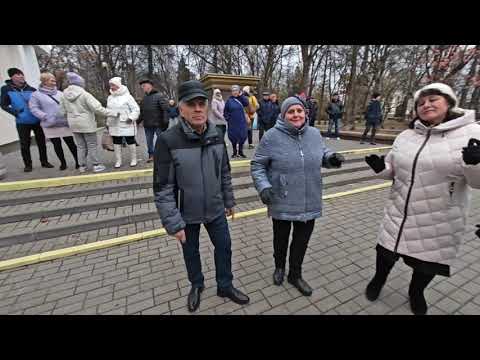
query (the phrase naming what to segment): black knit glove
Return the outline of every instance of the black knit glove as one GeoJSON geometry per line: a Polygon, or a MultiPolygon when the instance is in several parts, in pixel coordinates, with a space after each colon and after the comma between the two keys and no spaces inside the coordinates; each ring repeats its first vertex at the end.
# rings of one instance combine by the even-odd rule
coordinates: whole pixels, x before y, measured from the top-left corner
{"type": "Polygon", "coordinates": [[[474,139],[476,138],[471,138],[468,143],[468,147],[463,147],[462,153],[463,157],[463,161],[468,165],[476,165],[480,163],[480,140],[474,139]]]}
{"type": "Polygon", "coordinates": [[[260,197],[263,204],[267,205],[271,204],[273,197],[273,192],[272,188],[266,188],[260,193],[260,197]]]}
{"type": "Polygon", "coordinates": [[[480,239],[480,224],[477,224],[476,226],[478,229],[475,233],[480,239]]]}
{"type": "Polygon", "coordinates": [[[380,158],[378,155],[374,154],[373,155],[367,156],[366,155],[365,160],[369,166],[373,169],[375,173],[379,173],[383,171],[385,168],[385,157],[383,154],[380,158]]]}
{"type": "Polygon", "coordinates": [[[342,155],[338,153],[333,153],[329,159],[329,161],[330,165],[337,168],[340,168],[342,164],[345,160],[345,157],[342,155]]]}

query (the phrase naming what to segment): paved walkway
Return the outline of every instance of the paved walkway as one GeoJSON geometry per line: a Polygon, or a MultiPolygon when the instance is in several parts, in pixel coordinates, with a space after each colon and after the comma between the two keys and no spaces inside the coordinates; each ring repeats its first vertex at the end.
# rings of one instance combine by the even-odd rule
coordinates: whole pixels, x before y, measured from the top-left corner
{"type": "MultiPolygon", "coordinates": [[[[201,235],[201,251],[206,287],[198,314],[410,314],[407,299],[407,291],[411,270],[399,260],[378,301],[373,304],[366,300],[363,292],[374,271],[375,251],[375,238],[382,215],[384,200],[388,194],[388,189],[325,201],[325,216],[317,222],[304,263],[304,277],[314,289],[312,297],[303,297],[289,284],[272,286],[273,258],[271,220],[264,216],[256,216],[231,222],[234,280],[234,284],[250,295],[250,305],[240,306],[216,296],[213,249],[203,229],[201,235]]],[[[0,314],[186,314],[186,297],[189,287],[179,244],[171,237],[163,236],[148,240],[7,271],[0,272],[0,314]]],[[[474,197],[471,217],[459,258],[454,265],[451,278],[437,277],[426,293],[430,314],[480,314],[480,243],[474,234],[473,224],[480,222],[480,197],[477,191],[474,197]]]]}

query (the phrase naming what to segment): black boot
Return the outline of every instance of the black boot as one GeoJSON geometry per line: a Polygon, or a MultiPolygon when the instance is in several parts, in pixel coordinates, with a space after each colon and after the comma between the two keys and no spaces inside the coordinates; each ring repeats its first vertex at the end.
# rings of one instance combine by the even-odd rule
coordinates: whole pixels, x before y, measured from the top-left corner
{"type": "Polygon", "coordinates": [[[427,286],[433,279],[434,275],[425,274],[414,270],[408,292],[409,296],[409,301],[412,312],[416,315],[426,315],[428,307],[424,295],[424,291],[427,286]]]}
{"type": "Polygon", "coordinates": [[[239,146],[239,157],[243,158],[247,158],[243,152],[243,146],[239,146]]]}
{"type": "Polygon", "coordinates": [[[25,165],[24,172],[32,172],[33,169],[31,164],[29,165],[25,165]]]}
{"type": "Polygon", "coordinates": [[[300,277],[293,277],[289,275],[287,278],[288,282],[298,289],[302,295],[307,296],[311,296],[313,291],[311,287],[309,286],[307,282],[300,277]]]}
{"type": "Polygon", "coordinates": [[[54,168],[54,166],[47,161],[47,162],[42,163],[41,166],[44,168],[54,168]]]}
{"type": "Polygon", "coordinates": [[[59,168],[59,170],[60,170],[62,171],[67,169],[67,164],[64,162],[62,162],[59,168]]]}
{"type": "Polygon", "coordinates": [[[376,145],[375,141],[376,129],[377,128],[373,128],[372,131],[370,144],[372,145],[376,145]]]}
{"type": "Polygon", "coordinates": [[[274,284],[278,286],[282,284],[284,280],[285,269],[281,268],[276,268],[273,275],[273,280],[274,284]]]}
{"type": "Polygon", "coordinates": [[[373,278],[367,286],[366,291],[366,296],[369,301],[376,301],[387,279],[388,275],[393,267],[396,261],[392,261],[384,256],[377,250],[376,261],[376,272],[373,278]]]}

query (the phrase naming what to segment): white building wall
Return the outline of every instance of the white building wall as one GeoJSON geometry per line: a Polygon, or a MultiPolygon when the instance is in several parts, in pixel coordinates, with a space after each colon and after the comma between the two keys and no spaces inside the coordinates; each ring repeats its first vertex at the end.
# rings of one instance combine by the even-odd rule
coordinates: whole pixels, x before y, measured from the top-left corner
{"type": "MultiPolygon", "coordinates": [[[[47,45],[0,45],[0,84],[2,87],[9,78],[7,72],[8,68],[15,67],[20,69],[24,72],[27,83],[36,88],[38,87],[39,81],[40,71],[35,51],[40,52],[46,52],[50,51],[51,46],[47,45]]],[[[17,141],[18,141],[18,137],[15,126],[15,118],[11,115],[0,109],[0,146],[17,141]]]]}

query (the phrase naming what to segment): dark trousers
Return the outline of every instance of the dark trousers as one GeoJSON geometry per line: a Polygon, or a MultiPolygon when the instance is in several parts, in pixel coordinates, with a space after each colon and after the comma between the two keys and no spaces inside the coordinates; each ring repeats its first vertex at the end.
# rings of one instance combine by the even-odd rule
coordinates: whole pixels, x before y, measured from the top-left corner
{"type": "Polygon", "coordinates": [[[43,130],[39,124],[17,124],[16,126],[19,137],[21,149],[21,153],[23,160],[25,166],[32,166],[32,162],[30,149],[31,141],[31,131],[35,132],[34,133],[36,142],[39,150],[40,159],[41,165],[48,162],[46,145],[45,136],[43,130]]]}
{"type": "MultiPolygon", "coordinates": [[[[59,138],[52,138],[50,139],[54,147],[55,152],[62,165],[66,165],[66,161],[65,158],[61,141],[62,138],[58,137],[59,138]]],[[[73,156],[75,160],[76,165],[79,166],[78,162],[77,147],[74,141],[73,136],[68,136],[70,137],[63,137],[63,139],[73,156]]]]}
{"type": "Polygon", "coordinates": [[[249,128],[248,129],[247,134],[248,140],[248,144],[251,145],[253,144],[253,131],[251,127],[249,128]]]}
{"type": "Polygon", "coordinates": [[[270,124],[268,125],[262,125],[259,130],[259,141],[261,140],[265,132],[272,128],[274,125],[275,124],[270,124]]]}
{"type": "MultiPolygon", "coordinates": [[[[214,248],[214,256],[217,287],[220,289],[226,289],[231,287],[233,278],[231,267],[231,240],[227,220],[224,214],[211,222],[204,224],[214,248]]],[[[204,286],[204,278],[202,271],[199,247],[199,242],[200,224],[187,224],[185,229],[186,241],[182,246],[184,259],[186,266],[189,280],[193,287],[200,287],[204,286]]]]}
{"type": "Polygon", "coordinates": [[[377,130],[377,126],[376,124],[372,124],[367,122],[365,130],[362,136],[362,141],[365,141],[368,133],[371,129],[371,142],[374,142],[375,138],[376,130],[377,130]]]}
{"type": "Polygon", "coordinates": [[[136,143],[135,141],[135,137],[133,136],[112,136],[113,144],[120,145],[122,145],[123,141],[124,138],[125,140],[128,145],[132,145],[136,143]]]}
{"type": "Polygon", "coordinates": [[[335,117],[336,118],[329,118],[328,129],[327,133],[327,137],[331,137],[332,133],[332,129],[334,126],[335,131],[334,136],[335,138],[339,137],[339,118],[335,117]]]}
{"type": "Polygon", "coordinates": [[[241,143],[231,142],[233,150],[233,155],[242,154],[243,154],[243,148],[244,142],[241,143]],[[238,152],[237,153],[237,148],[238,148],[238,152]]]}
{"type": "Polygon", "coordinates": [[[293,230],[292,241],[290,246],[289,265],[289,277],[293,279],[301,278],[303,260],[307,249],[310,238],[314,228],[315,220],[311,220],[306,222],[292,221],[288,221],[273,219],[273,241],[274,251],[275,267],[285,269],[289,238],[292,225],[293,223],[293,230]]]}
{"type": "Polygon", "coordinates": [[[160,128],[148,128],[146,127],[144,128],[146,140],[147,143],[148,153],[149,156],[153,156],[155,148],[154,139],[155,133],[157,136],[157,140],[160,135],[162,131],[161,130],[160,128]]]}
{"type": "MultiPolygon", "coordinates": [[[[377,250],[376,261],[376,267],[375,280],[379,283],[383,284],[385,283],[390,272],[399,257],[386,256],[382,251],[377,250]]],[[[417,268],[413,267],[413,271],[411,281],[409,287],[409,294],[422,294],[425,289],[435,276],[435,274],[428,274],[422,271],[417,268]]]]}

